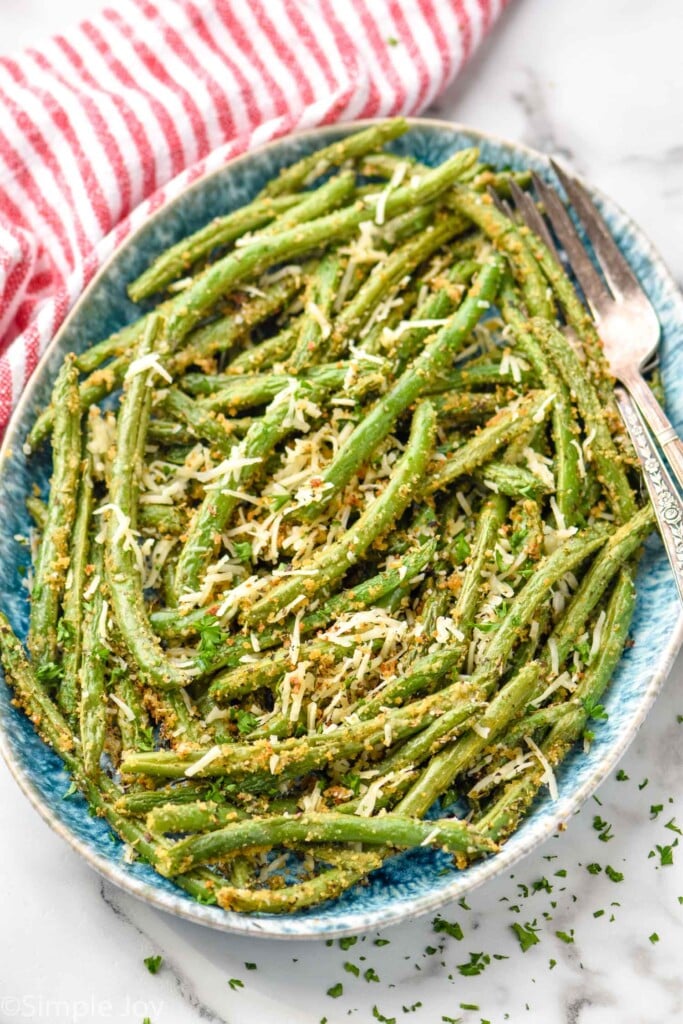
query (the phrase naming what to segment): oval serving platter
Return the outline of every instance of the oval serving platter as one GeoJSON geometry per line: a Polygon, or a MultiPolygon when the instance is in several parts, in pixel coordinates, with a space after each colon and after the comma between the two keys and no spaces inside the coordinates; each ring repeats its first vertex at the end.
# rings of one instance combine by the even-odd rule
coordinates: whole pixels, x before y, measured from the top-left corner
{"type": "MultiPolygon", "coordinates": [[[[160,909],[219,930],[277,938],[317,938],[351,934],[409,919],[433,911],[507,869],[555,832],[581,805],[610,772],[635,735],[662,686],[683,638],[683,620],[663,547],[656,536],[648,540],[637,578],[637,604],[632,630],[633,646],[626,650],[605,700],[608,719],[598,724],[589,753],[571,754],[557,771],[558,800],[545,793],[534,803],[531,813],[498,854],[458,872],[450,856],[425,848],[398,855],[370,876],[369,885],[357,886],[337,900],[291,915],[245,915],[199,904],[146,864],[124,860],[125,848],[102,820],[91,816],[80,794],[64,799],[70,781],[57,756],[39,739],[28,719],[11,704],[11,693],[3,679],[0,683],[0,750],[20,787],[44,819],[105,878],[160,909]]],[[[50,471],[46,452],[28,462],[21,448],[36,413],[46,405],[58,367],[66,351],[78,351],[136,318],[139,310],[127,299],[125,287],[161,251],[217,215],[247,203],[280,168],[368,123],[359,122],[286,137],[241,157],[202,178],[156,213],[113,254],[81,297],[42,358],[10,422],[0,454],[0,507],[4,511],[0,543],[0,601],[19,636],[26,636],[29,598],[23,582],[29,565],[28,551],[15,537],[30,530],[25,501],[35,484],[45,488],[50,471]]],[[[666,385],[669,414],[678,429],[683,423],[683,330],[683,301],[674,281],[645,236],[613,202],[591,190],[623,252],[645,288],[659,316],[662,329],[661,367],[666,385]]],[[[479,145],[484,160],[498,166],[534,170],[556,185],[544,155],[449,122],[413,118],[410,131],[389,147],[434,167],[463,146],[479,145]]]]}

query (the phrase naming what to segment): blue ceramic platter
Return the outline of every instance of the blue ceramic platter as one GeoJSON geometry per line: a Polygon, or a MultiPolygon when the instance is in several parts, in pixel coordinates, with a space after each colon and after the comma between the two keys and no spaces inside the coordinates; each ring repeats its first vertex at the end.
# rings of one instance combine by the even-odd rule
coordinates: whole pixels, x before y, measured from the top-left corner
{"type": "MultiPolygon", "coordinates": [[[[549,836],[573,814],[611,770],[633,738],[664,682],[683,636],[675,587],[659,539],[651,538],[639,570],[632,646],[624,655],[605,702],[610,717],[598,725],[590,753],[570,756],[558,772],[559,799],[553,803],[547,794],[539,798],[527,820],[499,854],[458,872],[447,855],[423,849],[395,857],[371,876],[369,885],[355,888],[340,899],[293,915],[241,915],[198,904],[143,863],[125,863],[124,848],[101,819],[91,817],[81,796],[63,797],[70,783],[57,757],[39,740],[28,720],[11,705],[8,687],[0,681],[0,747],[8,765],[24,792],[47,822],[108,879],[159,908],[217,929],[273,937],[318,938],[359,932],[431,912],[505,870],[549,836]]],[[[79,351],[133,320],[139,312],[126,296],[125,288],[159,252],[215,216],[248,202],[281,167],[351,131],[354,126],[341,126],[288,137],[245,156],[204,177],[154,215],[114,255],[84,293],[38,366],[8,429],[0,459],[0,507],[4,513],[0,538],[0,604],[21,636],[25,636],[28,617],[27,593],[21,582],[28,565],[28,551],[14,537],[30,530],[24,502],[35,482],[44,488],[48,475],[47,461],[26,461],[21,448],[36,413],[46,405],[61,358],[68,350],[79,351]]],[[[648,241],[624,213],[608,199],[595,195],[623,252],[653,302],[662,326],[661,364],[667,386],[669,413],[677,429],[683,428],[683,302],[672,279],[648,241]]],[[[433,166],[464,146],[480,145],[483,159],[498,167],[533,168],[555,185],[546,160],[541,154],[446,122],[414,120],[410,132],[396,143],[395,149],[433,166]]]]}

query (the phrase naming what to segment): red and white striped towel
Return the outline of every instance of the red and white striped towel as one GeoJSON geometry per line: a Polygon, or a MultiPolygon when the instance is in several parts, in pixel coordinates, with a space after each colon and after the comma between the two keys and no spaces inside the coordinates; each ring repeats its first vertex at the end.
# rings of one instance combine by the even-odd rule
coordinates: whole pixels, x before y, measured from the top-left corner
{"type": "Polygon", "coordinates": [[[298,129],[341,120],[422,111],[450,81],[479,43],[507,0],[157,0],[121,0],[86,22],[27,51],[0,59],[0,434],[38,358],[89,279],[114,248],[154,210],[196,178],[255,145],[298,129]]]}

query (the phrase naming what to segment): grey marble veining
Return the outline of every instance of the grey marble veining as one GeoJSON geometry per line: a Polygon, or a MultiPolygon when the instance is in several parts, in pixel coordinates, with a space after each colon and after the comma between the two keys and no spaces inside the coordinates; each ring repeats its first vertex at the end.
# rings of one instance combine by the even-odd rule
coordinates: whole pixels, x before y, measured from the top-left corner
{"type": "MultiPolygon", "coordinates": [[[[232,1024],[306,1024],[374,1021],[373,1006],[386,1017],[417,1024],[438,1024],[444,1017],[496,1024],[650,1024],[683,1020],[683,904],[683,849],[674,852],[674,865],[661,867],[656,847],[669,845],[679,837],[665,823],[683,823],[683,724],[683,664],[680,659],[659,701],[621,765],[629,780],[610,779],[558,837],[551,839],[513,871],[471,895],[468,910],[455,906],[443,914],[463,927],[462,941],[434,931],[429,919],[387,930],[388,946],[373,946],[374,934],[346,951],[311,943],[272,943],[212,933],[161,914],[106,886],[39,819],[2,768],[0,776],[0,1019],[113,1020],[175,1024],[222,1021],[232,1024]],[[523,954],[509,925],[535,922],[540,941],[523,954]],[[463,977],[456,968],[480,951],[492,959],[480,977],[463,977]],[[368,982],[343,970],[344,961],[375,968],[381,982],[368,982]],[[166,959],[158,976],[148,974],[142,959],[158,952],[166,959]],[[612,826],[606,843],[593,825],[596,814],[612,826]],[[324,994],[337,980],[344,983],[344,995],[335,1001],[324,994]],[[605,865],[624,875],[623,882],[610,881],[605,865]],[[555,935],[573,930],[569,945],[555,935]],[[244,988],[230,989],[229,978],[243,981],[244,988]],[[588,864],[601,864],[600,873],[587,871],[588,864]]],[[[438,103],[438,114],[558,153],[629,210],[654,241],[679,281],[683,282],[683,72],[678,51],[683,28],[683,12],[678,0],[592,2],[588,0],[515,0],[466,75],[438,103]]],[[[43,5],[30,0],[4,14],[27,42],[48,28],[43,5]]],[[[62,0],[58,21],[72,20],[92,6],[80,0],[62,0]]]]}

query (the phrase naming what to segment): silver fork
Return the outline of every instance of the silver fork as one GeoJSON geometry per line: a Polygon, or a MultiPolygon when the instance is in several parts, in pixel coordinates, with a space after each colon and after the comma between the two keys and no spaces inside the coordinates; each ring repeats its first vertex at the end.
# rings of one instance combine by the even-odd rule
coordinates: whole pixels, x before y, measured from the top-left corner
{"type": "Polygon", "coordinates": [[[555,162],[550,162],[580,220],[603,276],[597,272],[558,194],[538,176],[534,174],[534,184],[555,233],[565,252],[586,299],[602,341],[611,372],[630,393],[658,443],[662,447],[676,482],[683,488],[683,443],[642,375],[643,367],[657,351],[660,338],[660,325],[655,311],[636,277],[614,241],[605,222],[584,187],[567,173],[555,162]]]}
{"type": "MultiPolygon", "coordinates": [[[[554,168],[574,205],[581,203],[580,215],[611,290],[611,294],[597,272],[558,194],[534,174],[533,182],[547,216],[585,295],[600,334],[612,373],[630,390],[616,389],[617,404],[639,459],[680,598],[683,603],[683,502],[659,453],[645,421],[651,426],[666,455],[679,483],[683,485],[683,447],[667,417],[641,375],[641,368],[656,355],[660,332],[655,312],[615,244],[595,207],[582,186],[570,179],[553,163],[554,168]],[[641,395],[649,413],[640,404],[641,395]]],[[[512,182],[512,196],[518,217],[541,238],[557,260],[561,260],[548,226],[531,197],[512,182]]],[[[495,203],[515,220],[515,210],[492,193],[495,203]]]]}

